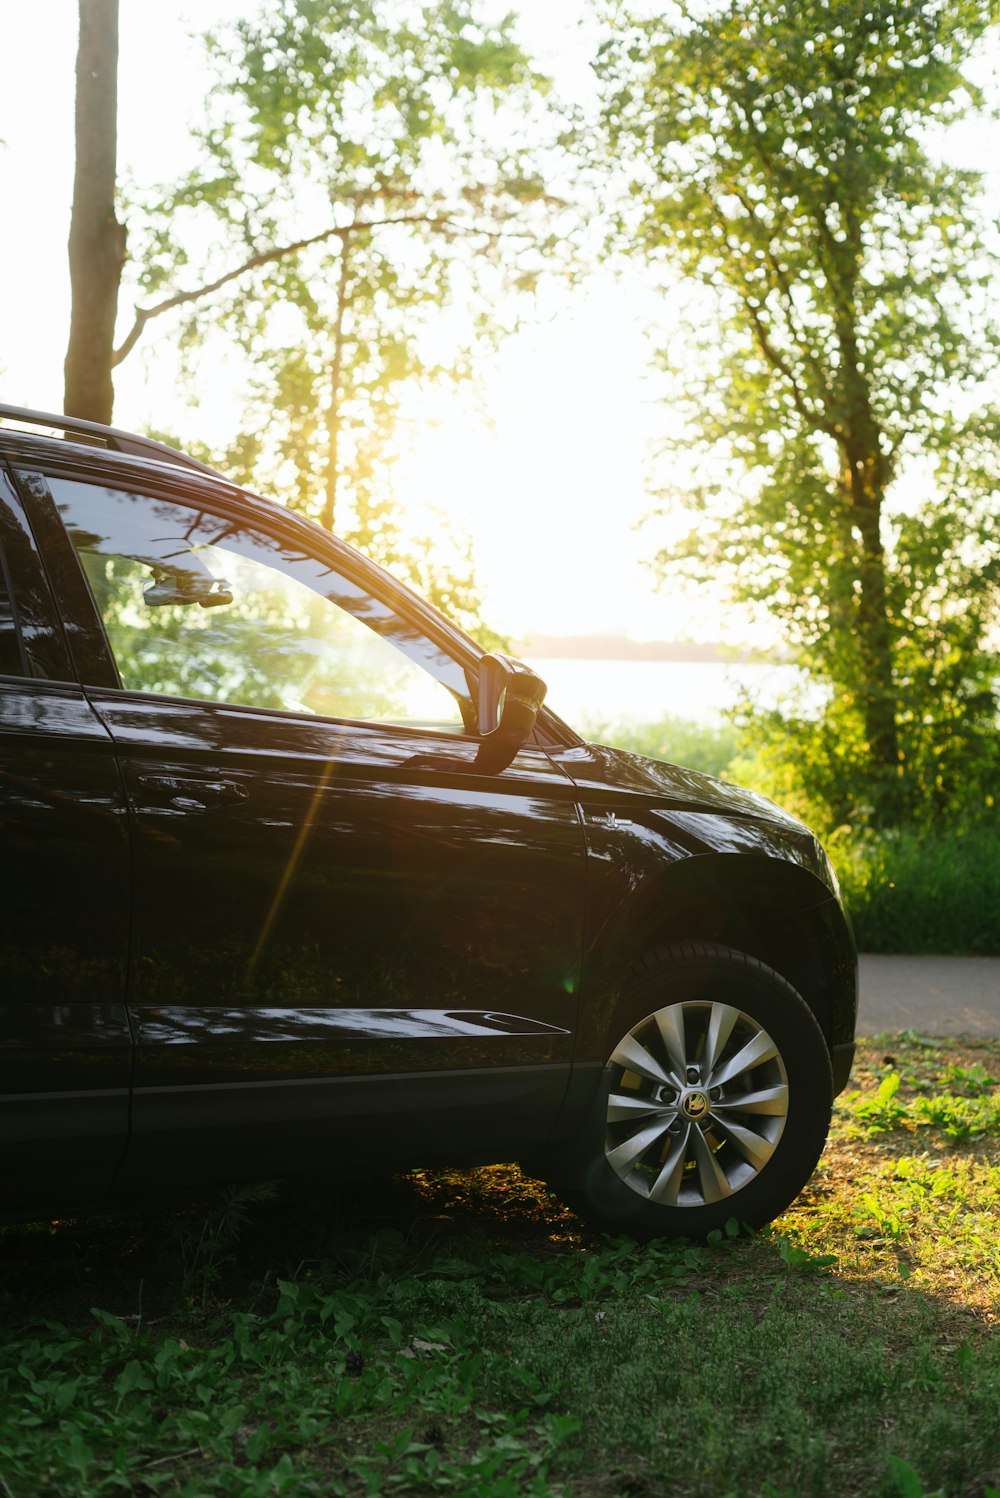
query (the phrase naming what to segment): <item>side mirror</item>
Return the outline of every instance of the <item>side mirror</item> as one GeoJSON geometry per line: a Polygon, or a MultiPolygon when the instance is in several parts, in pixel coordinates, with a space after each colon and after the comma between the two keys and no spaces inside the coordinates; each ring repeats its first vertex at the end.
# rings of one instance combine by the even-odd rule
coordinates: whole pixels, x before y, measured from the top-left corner
{"type": "Polygon", "coordinates": [[[511,657],[492,652],[483,657],[479,664],[478,703],[479,724],[482,740],[474,767],[488,773],[499,773],[506,769],[530,737],[547,690],[545,682],[529,667],[511,657]]]}

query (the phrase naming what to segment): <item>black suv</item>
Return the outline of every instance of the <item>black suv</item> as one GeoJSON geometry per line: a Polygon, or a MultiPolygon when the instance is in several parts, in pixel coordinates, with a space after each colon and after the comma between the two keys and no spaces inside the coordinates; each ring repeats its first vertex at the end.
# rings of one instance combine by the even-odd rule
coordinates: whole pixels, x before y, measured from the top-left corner
{"type": "Polygon", "coordinates": [[[852,1060],[857,957],[831,865],[809,829],[757,795],[685,769],[585,742],[541,703],[545,687],[525,665],[483,651],[442,616],[354,550],[285,508],[245,492],[193,459],[143,438],[76,420],[0,407],[0,811],[4,879],[0,909],[0,1205],[9,1214],[48,1213],[241,1179],[518,1158],[599,1222],[639,1234],[701,1234],[731,1218],[758,1225],[784,1209],[812,1173],[852,1060]]]}

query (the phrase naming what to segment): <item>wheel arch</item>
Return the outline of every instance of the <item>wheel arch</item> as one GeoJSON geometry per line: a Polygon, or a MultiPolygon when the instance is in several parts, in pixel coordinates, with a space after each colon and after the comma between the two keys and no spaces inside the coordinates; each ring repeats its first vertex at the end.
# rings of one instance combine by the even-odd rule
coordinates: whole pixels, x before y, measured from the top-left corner
{"type": "Polygon", "coordinates": [[[772,1220],[792,1202],[815,1168],[829,1128],[834,1081],[827,1044],[813,1012],[787,980],[763,962],[737,950],[699,941],[686,940],[651,950],[629,976],[634,1006],[586,1111],[541,1164],[541,1172],[570,1204],[611,1231],[626,1231],[637,1237],[695,1236],[721,1227],[732,1217],[757,1227],[772,1220]],[[688,1085],[699,1112],[681,1110],[681,1093],[688,1085]],[[785,1122],[776,1133],[766,1125],[779,1113],[785,1122]],[[757,1035],[767,1043],[755,1050],[757,1035]]]}
{"type": "Polygon", "coordinates": [[[850,926],[838,900],[814,874],[799,865],[771,858],[719,853],[683,859],[633,893],[614,912],[594,938],[587,965],[593,1001],[584,1008],[595,1020],[591,1033],[580,1037],[590,1057],[603,1060],[609,1038],[623,1020],[630,1022],[628,991],[644,953],[688,939],[723,946],[750,955],[774,970],[800,994],[814,1014],[830,1049],[853,1040],[857,1001],[857,958],[850,926]]]}

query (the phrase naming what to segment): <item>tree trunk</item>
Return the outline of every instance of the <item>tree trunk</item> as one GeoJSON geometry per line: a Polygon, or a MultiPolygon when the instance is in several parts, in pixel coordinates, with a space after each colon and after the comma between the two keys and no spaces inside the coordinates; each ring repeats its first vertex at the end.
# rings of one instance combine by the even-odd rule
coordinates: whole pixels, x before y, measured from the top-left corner
{"type": "Polygon", "coordinates": [[[79,35],[76,76],[76,159],[69,250],[72,299],[70,331],[65,363],[64,413],[103,423],[110,423],[114,396],[111,372],[120,278],[125,257],[125,229],[115,214],[117,122],[118,0],[79,0],[79,35]]]}
{"type": "Polygon", "coordinates": [[[861,555],[858,570],[859,594],[857,612],[858,646],[861,668],[859,695],[870,754],[874,763],[876,792],[875,817],[880,824],[891,825],[898,819],[901,802],[900,766],[896,720],[896,686],[893,671],[891,640],[886,597],[886,569],[881,533],[882,493],[862,460],[856,458],[851,465],[852,519],[861,535],[861,555]]]}
{"type": "Polygon", "coordinates": [[[339,471],[340,402],[343,365],[344,327],[348,296],[349,258],[349,237],[345,235],[342,242],[333,349],[330,377],[330,399],[326,416],[327,439],[327,452],[325,498],[320,523],[332,533],[335,519],[339,471]]]}
{"type": "Polygon", "coordinates": [[[891,466],[882,449],[881,432],[873,410],[872,395],[858,342],[857,268],[860,263],[860,238],[855,235],[849,245],[832,247],[840,262],[837,331],[842,367],[842,400],[847,416],[843,445],[851,522],[862,537],[856,580],[858,595],[856,617],[860,671],[858,694],[868,747],[873,762],[874,818],[882,826],[898,822],[902,802],[897,724],[897,704],[890,625],[887,608],[885,555],[880,531],[885,491],[891,476],[891,466]]]}

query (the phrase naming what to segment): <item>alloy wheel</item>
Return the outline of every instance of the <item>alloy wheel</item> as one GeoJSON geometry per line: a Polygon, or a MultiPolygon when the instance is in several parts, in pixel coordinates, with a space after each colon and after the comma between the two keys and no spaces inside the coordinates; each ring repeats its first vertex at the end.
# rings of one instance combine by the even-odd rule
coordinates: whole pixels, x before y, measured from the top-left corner
{"type": "Polygon", "coordinates": [[[616,1046],[609,1060],[612,1077],[607,1109],[606,1159],[613,1170],[632,1191],[654,1203],[674,1207],[700,1207],[720,1201],[749,1184],[765,1168],[780,1140],[788,1113],[789,1093],[786,1068],[774,1040],[752,1016],[733,1006],[716,1002],[692,1001],[663,1007],[635,1024],[616,1046]]]}

